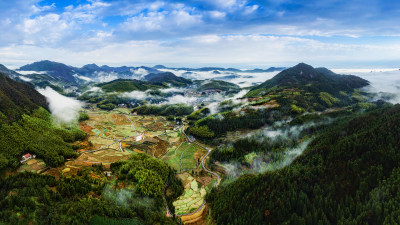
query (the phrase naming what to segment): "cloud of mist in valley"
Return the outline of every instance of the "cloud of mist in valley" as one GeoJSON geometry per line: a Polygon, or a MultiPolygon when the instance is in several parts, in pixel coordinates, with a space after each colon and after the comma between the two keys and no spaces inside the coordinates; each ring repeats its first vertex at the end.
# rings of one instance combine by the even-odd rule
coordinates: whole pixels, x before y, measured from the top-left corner
{"type": "MultiPolygon", "coordinates": [[[[238,104],[245,103],[248,101],[245,99],[239,99],[242,97],[249,91],[245,90],[241,90],[241,91],[231,97],[225,97],[221,95],[215,95],[215,101],[206,106],[210,109],[210,111],[209,115],[212,115],[220,112],[220,103],[223,101],[227,101],[231,100],[232,102],[232,104],[238,104]]],[[[235,111],[235,109],[232,110],[235,111]]]]}
{"type": "Polygon", "coordinates": [[[96,81],[101,83],[108,82],[115,80],[119,78],[119,76],[118,74],[114,72],[109,72],[111,73],[101,71],[97,71],[95,72],[94,72],[93,76],[95,80],[96,81]]]}
{"type": "Polygon", "coordinates": [[[147,92],[139,91],[134,91],[130,92],[125,92],[120,94],[121,97],[126,98],[134,99],[139,100],[143,100],[149,97],[147,94],[147,92]]]}
{"type": "Polygon", "coordinates": [[[227,181],[228,183],[234,180],[238,177],[245,174],[255,174],[264,173],[268,171],[272,171],[280,169],[285,167],[291,164],[296,158],[302,154],[312,140],[313,139],[309,139],[302,142],[296,146],[292,148],[287,148],[285,151],[276,153],[251,153],[245,156],[249,164],[245,166],[239,162],[235,161],[230,162],[226,163],[219,163],[225,170],[228,176],[227,181]]]}
{"type": "Polygon", "coordinates": [[[73,122],[77,120],[79,116],[79,111],[83,106],[85,104],[73,98],[64,96],[60,94],[51,88],[47,87],[43,89],[38,89],[39,93],[40,93],[45,96],[48,103],[49,103],[49,107],[52,114],[56,119],[57,120],[62,122],[69,123],[73,122]]]}
{"type": "Polygon", "coordinates": [[[130,71],[132,74],[132,78],[135,79],[144,79],[145,76],[149,74],[149,73],[146,69],[140,68],[136,68],[138,69],[131,69],[130,71]]]}
{"type": "Polygon", "coordinates": [[[393,104],[400,103],[400,70],[396,69],[331,69],[335,72],[341,74],[350,74],[355,75],[370,81],[370,85],[364,88],[365,91],[376,94],[376,96],[373,100],[383,99],[393,104]]]}
{"type": "Polygon", "coordinates": [[[166,72],[171,72],[178,76],[190,79],[203,80],[209,79],[222,80],[234,83],[238,85],[243,88],[244,87],[248,87],[264,82],[279,73],[280,71],[269,72],[251,73],[243,71],[244,72],[236,72],[222,71],[216,70],[220,73],[215,75],[214,71],[192,71],[184,70],[162,69],[158,70],[166,72]]]}
{"type": "Polygon", "coordinates": [[[224,168],[228,176],[225,183],[229,183],[236,179],[239,176],[246,174],[253,174],[264,173],[264,172],[277,170],[289,165],[294,161],[294,159],[301,155],[313,139],[313,138],[306,134],[302,134],[302,132],[309,128],[316,127],[332,123],[335,120],[329,117],[317,122],[308,122],[301,125],[290,125],[291,119],[284,121],[277,121],[272,126],[268,126],[262,129],[248,133],[247,138],[262,142],[266,141],[272,144],[277,144],[283,147],[283,151],[252,152],[244,156],[244,162],[241,162],[234,160],[227,162],[221,162],[218,164],[224,168]]]}
{"type": "Polygon", "coordinates": [[[126,189],[122,189],[118,190],[113,188],[109,185],[106,185],[106,186],[103,193],[103,197],[108,200],[116,203],[118,206],[127,207],[132,204],[135,204],[136,208],[138,206],[151,207],[154,205],[155,201],[152,199],[148,197],[141,197],[135,196],[135,192],[134,190],[126,189]]]}

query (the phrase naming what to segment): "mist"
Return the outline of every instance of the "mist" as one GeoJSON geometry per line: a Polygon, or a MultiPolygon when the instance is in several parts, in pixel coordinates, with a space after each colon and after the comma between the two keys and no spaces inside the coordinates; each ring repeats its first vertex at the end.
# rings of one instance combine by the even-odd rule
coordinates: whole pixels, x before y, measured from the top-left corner
{"type": "Polygon", "coordinates": [[[140,91],[134,91],[130,92],[125,92],[120,94],[121,97],[133,99],[139,100],[143,100],[149,97],[146,92],[140,91]]]}
{"type": "Polygon", "coordinates": [[[163,69],[159,69],[160,71],[167,72],[171,72],[178,76],[190,79],[194,79],[201,80],[211,79],[222,80],[234,83],[242,87],[248,87],[264,82],[279,73],[280,71],[269,72],[251,73],[245,71],[241,72],[233,72],[216,70],[220,74],[215,74],[214,71],[191,71],[185,70],[163,69]]]}
{"type": "Polygon", "coordinates": [[[77,120],[79,116],[79,111],[83,107],[83,103],[73,98],[67,97],[60,94],[51,88],[47,87],[43,89],[37,89],[39,93],[40,93],[45,96],[47,101],[49,104],[49,108],[53,116],[55,117],[56,121],[64,122],[65,123],[69,123],[77,121],[77,120]]]}
{"type": "Polygon", "coordinates": [[[296,158],[302,154],[312,140],[313,139],[307,139],[296,146],[292,148],[288,148],[282,152],[267,152],[257,153],[253,152],[245,156],[248,165],[244,165],[239,162],[234,161],[227,163],[219,163],[218,165],[222,166],[226,170],[227,178],[224,184],[230,183],[240,176],[247,174],[258,174],[276,170],[281,169],[291,164],[296,158]]]}
{"type": "Polygon", "coordinates": [[[370,85],[362,89],[363,90],[374,94],[377,96],[373,100],[385,99],[384,100],[394,104],[400,103],[400,70],[396,69],[375,69],[377,70],[371,69],[333,69],[332,71],[342,74],[350,74],[355,75],[370,81],[370,85]]]}
{"type": "Polygon", "coordinates": [[[106,186],[103,193],[103,197],[108,200],[113,202],[119,206],[126,207],[128,207],[133,204],[137,207],[154,207],[155,203],[154,199],[148,197],[144,197],[138,196],[135,193],[135,189],[130,188],[126,188],[120,189],[119,190],[115,189],[110,185],[106,185],[106,186]]]}

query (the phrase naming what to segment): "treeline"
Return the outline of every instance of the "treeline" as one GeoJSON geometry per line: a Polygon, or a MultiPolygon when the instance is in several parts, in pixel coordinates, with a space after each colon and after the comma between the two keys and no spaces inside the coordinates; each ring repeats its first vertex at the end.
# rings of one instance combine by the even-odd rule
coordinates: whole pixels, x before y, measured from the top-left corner
{"type": "Polygon", "coordinates": [[[4,74],[0,72],[0,112],[3,115],[1,119],[5,122],[13,122],[19,120],[23,114],[30,114],[34,110],[40,107],[47,108],[47,103],[45,97],[39,93],[30,85],[26,83],[16,81],[11,79],[4,74]]]}
{"type": "Polygon", "coordinates": [[[73,149],[74,147],[72,143],[78,140],[85,140],[86,134],[77,128],[72,128],[68,129],[55,126],[52,122],[51,117],[49,112],[42,108],[39,108],[32,113],[32,115],[23,115],[21,119],[10,124],[4,122],[5,116],[0,113],[0,170],[7,168],[15,169],[20,165],[20,161],[23,154],[28,153],[34,154],[39,158],[43,159],[46,164],[51,167],[61,166],[67,158],[77,157],[77,152],[73,149]]]}
{"type": "Polygon", "coordinates": [[[144,154],[132,155],[128,161],[119,161],[111,164],[111,169],[118,175],[118,179],[135,185],[137,192],[143,195],[152,197],[162,201],[162,197],[165,184],[168,182],[169,189],[166,199],[171,210],[174,214],[174,208],[172,204],[173,201],[182,194],[184,189],[181,181],[176,176],[176,172],[164,162],[144,154]]]}
{"type": "Polygon", "coordinates": [[[325,129],[308,147],[303,154],[290,165],[280,170],[258,175],[247,175],[224,187],[214,190],[206,197],[211,209],[211,215],[217,224],[374,224],[398,224],[400,212],[400,193],[398,189],[400,182],[400,153],[397,148],[400,143],[400,105],[388,108],[380,109],[355,118],[342,120],[325,129]]]}
{"type": "Polygon", "coordinates": [[[105,195],[104,180],[92,178],[88,173],[84,173],[80,176],[75,176],[68,178],[63,176],[57,181],[53,176],[30,173],[20,173],[1,180],[0,181],[0,223],[12,224],[89,224],[106,218],[111,221],[124,221],[124,224],[177,224],[174,220],[166,218],[163,212],[165,205],[152,203],[144,204],[139,204],[140,199],[132,195],[132,202],[127,205],[119,205],[117,199],[111,199],[105,195]]]}
{"type": "Polygon", "coordinates": [[[193,106],[191,106],[183,104],[175,104],[171,105],[167,104],[163,105],[155,105],[147,104],[135,108],[131,111],[134,113],[135,112],[140,115],[155,115],[170,116],[168,115],[179,116],[188,115],[192,113],[193,111],[193,106]]]}
{"type": "Polygon", "coordinates": [[[206,117],[197,121],[189,128],[188,132],[193,135],[199,138],[206,139],[210,139],[224,134],[229,131],[232,131],[240,129],[256,129],[261,127],[267,124],[271,125],[274,122],[283,118],[282,113],[278,111],[265,109],[257,110],[247,109],[245,113],[242,114],[235,112],[230,111],[206,117]]]}

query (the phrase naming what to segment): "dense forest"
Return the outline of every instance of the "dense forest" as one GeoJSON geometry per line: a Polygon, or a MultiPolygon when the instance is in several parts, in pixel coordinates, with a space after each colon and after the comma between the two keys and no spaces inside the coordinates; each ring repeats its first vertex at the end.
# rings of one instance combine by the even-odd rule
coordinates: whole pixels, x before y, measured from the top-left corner
{"type": "Polygon", "coordinates": [[[66,159],[77,156],[73,143],[78,140],[83,140],[87,135],[76,127],[66,127],[56,126],[53,122],[50,113],[46,110],[47,106],[46,99],[31,86],[25,83],[14,81],[0,73],[0,99],[0,171],[6,168],[16,169],[20,164],[21,156],[27,153],[35,154],[38,158],[43,159],[48,166],[53,167],[62,165],[66,159]]]}
{"type": "Polygon", "coordinates": [[[119,161],[111,164],[111,168],[118,176],[119,180],[135,184],[138,193],[155,198],[160,201],[165,184],[168,184],[168,193],[165,197],[172,214],[175,212],[172,202],[182,194],[184,189],[183,188],[182,181],[175,177],[176,172],[164,162],[144,154],[140,154],[138,155],[134,155],[127,161],[119,161]]]}
{"type": "Polygon", "coordinates": [[[240,91],[240,87],[237,85],[236,84],[225,81],[219,80],[207,80],[203,81],[199,81],[196,83],[200,83],[199,87],[197,89],[199,92],[204,91],[208,89],[218,89],[223,91],[235,93],[240,91]]]}
{"type": "Polygon", "coordinates": [[[161,83],[152,83],[144,81],[127,79],[119,79],[104,83],[103,83],[96,85],[101,88],[106,92],[122,92],[141,91],[145,91],[151,89],[155,89],[164,88],[168,87],[168,86],[161,83]]]}
{"type": "Polygon", "coordinates": [[[1,121],[5,119],[5,115],[0,113],[0,169],[9,168],[16,169],[20,164],[21,155],[28,153],[35,154],[38,158],[43,159],[46,164],[51,167],[54,167],[62,165],[66,159],[76,157],[77,153],[73,144],[75,141],[85,139],[86,134],[77,128],[64,128],[54,125],[49,112],[42,108],[39,108],[30,115],[24,114],[20,120],[9,124],[1,121]]]}
{"type": "MultiPolygon", "coordinates": [[[[176,224],[175,220],[166,218],[164,214],[164,203],[160,197],[156,198],[151,197],[136,191],[137,187],[129,187],[120,189],[118,184],[114,186],[103,176],[101,168],[89,168],[81,169],[76,176],[68,177],[61,175],[60,179],[56,179],[53,176],[30,173],[20,173],[0,180],[0,222],[11,224],[124,224],[176,224]],[[91,174],[97,174],[95,177],[101,176],[103,179],[93,178],[91,174]]],[[[150,165],[150,169],[158,164],[150,165]]]]}
{"type": "Polygon", "coordinates": [[[302,63],[293,67],[281,72],[269,80],[252,88],[245,96],[256,102],[256,105],[261,105],[273,102],[278,103],[281,110],[299,114],[312,111],[322,111],[328,108],[335,107],[342,107],[364,101],[367,98],[368,94],[357,89],[369,85],[368,81],[356,76],[348,75],[338,75],[325,68],[313,68],[312,66],[302,63]]]}
{"type": "Polygon", "coordinates": [[[47,109],[47,105],[45,97],[39,93],[29,84],[15,81],[11,79],[4,74],[0,73],[0,113],[6,116],[6,122],[11,122],[20,119],[23,114],[31,113],[35,109],[42,107],[47,109]]]}
{"type": "Polygon", "coordinates": [[[170,72],[166,72],[162,73],[152,73],[145,76],[144,79],[150,82],[157,84],[161,84],[165,85],[165,84],[174,86],[179,87],[184,87],[192,84],[192,82],[190,79],[186,79],[182,77],[179,77],[174,74],[170,72]]]}
{"type": "Polygon", "coordinates": [[[211,214],[217,224],[397,224],[400,213],[397,203],[400,199],[398,188],[400,177],[400,154],[396,147],[400,144],[399,128],[400,120],[400,105],[380,109],[376,109],[364,115],[338,121],[322,130],[320,134],[311,142],[305,152],[290,165],[282,169],[264,174],[242,176],[229,185],[215,189],[206,197],[211,209],[211,214]]]}
{"type": "MultiPolygon", "coordinates": [[[[284,117],[283,113],[276,110],[263,109],[259,110],[249,109],[244,113],[240,113],[231,111],[220,113],[203,118],[198,120],[192,124],[188,130],[189,133],[199,138],[204,139],[211,139],[219,136],[224,134],[228,131],[232,131],[240,129],[256,129],[261,127],[267,124],[271,125],[274,121],[283,119],[284,117]]],[[[200,118],[200,115],[193,115],[188,118],[200,118]]]]}
{"type": "Polygon", "coordinates": [[[147,104],[145,105],[139,106],[133,109],[132,112],[135,113],[135,112],[140,115],[154,115],[171,116],[169,115],[177,116],[190,115],[193,111],[193,106],[189,105],[181,104],[177,104],[169,105],[171,104],[159,105],[153,105],[147,104]]]}

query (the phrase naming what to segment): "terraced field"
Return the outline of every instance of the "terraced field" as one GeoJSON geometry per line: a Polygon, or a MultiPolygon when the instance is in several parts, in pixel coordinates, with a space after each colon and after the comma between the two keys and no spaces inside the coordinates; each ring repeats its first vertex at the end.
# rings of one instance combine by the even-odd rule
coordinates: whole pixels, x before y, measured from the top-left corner
{"type": "MultiPolygon", "coordinates": [[[[151,155],[162,160],[178,171],[178,176],[183,182],[185,189],[184,194],[177,199],[173,204],[177,215],[196,219],[201,218],[205,207],[203,207],[205,203],[204,199],[207,192],[213,184],[213,177],[203,171],[204,167],[200,163],[202,158],[207,154],[208,150],[197,143],[190,143],[183,132],[181,127],[177,127],[175,123],[167,120],[163,117],[159,116],[140,116],[123,113],[130,113],[125,109],[120,109],[109,112],[101,111],[97,110],[89,112],[89,120],[80,123],[81,129],[88,134],[88,138],[80,144],[82,148],[78,150],[81,153],[78,158],[66,162],[65,166],[58,168],[65,174],[74,174],[82,167],[100,163],[104,165],[108,165],[115,161],[128,159],[133,154],[146,154],[151,155]]],[[[47,173],[58,174],[57,170],[51,170],[47,173]]]]}
{"type": "Polygon", "coordinates": [[[191,176],[187,173],[180,175],[180,177],[183,181],[184,180],[185,189],[184,194],[177,199],[173,204],[175,208],[175,211],[177,215],[181,215],[190,213],[194,212],[202,206],[204,202],[204,198],[206,194],[206,191],[204,187],[199,187],[199,185],[197,181],[191,176]]]}

